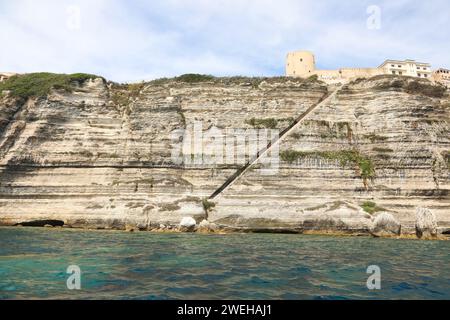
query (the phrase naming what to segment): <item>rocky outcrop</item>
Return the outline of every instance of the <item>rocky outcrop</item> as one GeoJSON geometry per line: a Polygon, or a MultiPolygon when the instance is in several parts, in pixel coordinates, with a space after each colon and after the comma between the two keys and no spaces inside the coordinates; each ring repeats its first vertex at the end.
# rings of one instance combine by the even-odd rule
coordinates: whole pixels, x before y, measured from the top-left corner
{"type": "Polygon", "coordinates": [[[195,231],[196,225],[196,220],[191,217],[183,217],[179,225],[180,231],[185,232],[191,232],[195,231]]]}
{"type": "MultiPolygon", "coordinates": [[[[99,79],[87,80],[74,86],[72,90],[52,90],[48,95],[21,100],[11,94],[4,94],[0,99],[0,224],[13,225],[25,221],[62,220],[66,226],[86,228],[143,230],[176,229],[183,217],[191,217],[197,221],[207,220],[216,230],[292,232],[320,231],[369,232],[377,213],[387,211],[401,224],[403,233],[415,233],[414,207],[425,206],[433,210],[439,230],[448,230],[450,224],[449,183],[448,179],[450,140],[448,121],[450,114],[448,93],[426,87],[425,81],[419,87],[410,85],[410,78],[378,77],[357,81],[341,88],[330,97],[335,88],[310,80],[282,78],[255,79],[245,78],[210,78],[205,81],[163,80],[133,85],[119,85],[99,79]],[[173,158],[173,147],[187,142],[174,138],[174,132],[190,127],[201,122],[203,133],[218,132],[224,140],[244,137],[245,128],[279,129],[285,135],[279,143],[280,165],[276,174],[263,174],[260,163],[253,163],[239,174],[235,174],[246,163],[195,163],[196,154],[187,154],[182,160],[173,158]],[[232,183],[208,200],[231,177],[236,177],[232,183]],[[229,129],[244,129],[241,136],[229,133],[229,129]],[[369,200],[374,206],[364,206],[369,200]]],[[[246,162],[258,154],[259,148],[250,151],[246,162]]]]}
{"type": "Polygon", "coordinates": [[[217,226],[213,223],[209,222],[208,220],[204,219],[198,226],[197,232],[202,233],[213,233],[217,231],[217,226]]]}
{"type": "Polygon", "coordinates": [[[430,209],[419,207],[416,210],[416,225],[415,223],[416,233],[417,237],[426,239],[430,238],[434,238],[438,236],[436,217],[430,209]]]}
{"type": "MultiPolygon", "coordinates": [[[[364,208],[364,204],[369,201],[374,203],[373,211],[369,207],[367,213],[372,215],[377,212],[388,211],[401,223],[403,234],[415,234],[414,207],[421,205],[432,206],[441,227],[450,225],[448,165],[441,160],[436,161],[436,155],[446,155],[449,147],[449,107],[448,92],[433,94],[434,87],[424,82],[420,82],[427,90],[412,91],[403,89],[403,82],[410,83],[410,78],[378,77],[372,79],[358,81],[343,87],[334,98],[313,111],[279,146],[281,158],[280,169],[276,176],[262,176],[255,166],[215,199],[216,205],[210,214],[210,219],[219,224],[222,220],[240,227],[242,221],[249,225],[253,219],[256,223],[262,219],[276,221],[278,227],[300,226],[305,230],[316,227],[318,223],[312,223],[328,203],[343,201],[357,209],[364,208]],[[236,217],[236,208],[244,208],[239,212],[236,217]],[[309,215],[312,210],[313,218],[309,215]]],[[[359,228],[367,231],[370,219],[362,215],[358,220],[359,228]]],[[[354,225],[338,224],[335,229],[354,229],[354,225]]]]}
{"type": "Polygon", "coordinates": [[[385,212],[381,212],[376,216],[370,229],[370,232],[373,236],[378,237],[401,236],[401,225],[395,218],[392,214],[385,212]]]}

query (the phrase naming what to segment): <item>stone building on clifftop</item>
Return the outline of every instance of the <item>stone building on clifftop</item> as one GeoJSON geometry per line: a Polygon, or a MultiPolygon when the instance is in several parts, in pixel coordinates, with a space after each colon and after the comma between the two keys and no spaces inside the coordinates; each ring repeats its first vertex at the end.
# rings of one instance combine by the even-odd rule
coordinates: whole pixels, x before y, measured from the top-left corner
{"type": "Polygon", "coordinates": [[[430,63],[418,62],[414,60],[387,60],[378,67],[374,68],[342,68],[335,70],[317,70],[316,67],[315,57],[313,53],[308,51],[297,51],[288,53],[286,63],[286,76],[295,77],[303,77],[305,78],[316,75],[320,80],[330,84],[337,83],[344,83],[357,78],[366,78],[378,75],[395,75],[416,77],[429,79],[429,80],[443,83],[449,80],[450,73],[445,73],[445,69],[440,69],[433,73],[430,63]]]}
{"type": "Polygon", "coordinates": [[[309,77],[314,75],[318,76],[318,79],[327,83],[336,83],[345,82],[355,78],[368,77],[384,74],[384,70],[377,68],[343,68],[336,70],[317,70],[316,67],[315,57],[313,53],[308,51],[298,51],[289,53],[288,52],[286,64],[286,75],[293,77],[309,77]]]}
{"type": "Polygon", "coordinates": [[[377,68],[383,69],[384,73],[385,74],[402,75],[406,76],[426,78],[431,79],[432,75],[431,64],[427,63],[416,62],[415,60],[387,60],[377,68]]]}
{"type": "Polygon", "coordinates": [[[433,72],[433,78],[434,80],[443,84],[450,88],[450,70],[448,69],[441,68],[433,72]]]}

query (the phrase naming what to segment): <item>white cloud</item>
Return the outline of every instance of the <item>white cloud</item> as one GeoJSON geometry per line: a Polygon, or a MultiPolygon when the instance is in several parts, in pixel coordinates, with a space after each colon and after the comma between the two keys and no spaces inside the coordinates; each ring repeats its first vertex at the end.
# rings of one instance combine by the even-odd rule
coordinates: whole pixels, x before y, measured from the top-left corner
{"type": "Polygon", "coordinates": [[[290,50],[309,49],[316,52],[318,65],[329,68],[345,66],[377,66],[385,58],[414,58],[431,62],[436,66],[448,66],[448,52],[450,48],[448,13],[450,5],[446,0],[433,0],[422,2],[414,0],[343,1],[331,0],[319,2],[312,0],[162,0],[158,1],[82,0],[65,1],[61,0],[20,0],[12,1],[0,0],[0,39],[2,46],[0,53],[0,71],[32,72],[37,71],[97,73],[116,81],[129,81],[176,75],[188,72],[208,73],[218,75],[272,75],[283,74],[285,53],[290,50]],[[374,2],[382,9],[382,29],[369,31],[366,26],[366,8],[374,2]],[[78,6],[80,10],[80,29],[70,29],[67,24],[69,17],[68,6],[78,6]]]}

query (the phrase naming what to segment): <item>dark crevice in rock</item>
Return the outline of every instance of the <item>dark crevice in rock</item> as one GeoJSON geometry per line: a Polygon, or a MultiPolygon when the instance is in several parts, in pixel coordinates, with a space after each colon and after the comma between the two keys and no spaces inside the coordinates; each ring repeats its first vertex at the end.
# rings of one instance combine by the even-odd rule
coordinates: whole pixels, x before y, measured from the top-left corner
{"type": "Polygon", "coordinates": [[[64,221],[58,220],[35,220],[33,221],[22,222],[17,224],[16,225],[16,226],[33,227],[40,227],[49,226],[56,227],[60,227],[64,226],[64,221]]]}

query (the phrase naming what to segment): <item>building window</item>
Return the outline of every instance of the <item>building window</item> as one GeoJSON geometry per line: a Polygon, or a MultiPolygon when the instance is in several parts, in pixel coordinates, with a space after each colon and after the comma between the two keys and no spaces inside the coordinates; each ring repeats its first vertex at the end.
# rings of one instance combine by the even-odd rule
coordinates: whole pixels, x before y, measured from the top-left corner
{"type": "Polygon", "coordinates": [[[399,75],[402,75],[404,73],[401,71],[399,71],[399,75]]]}
{"type": "Polygon", "coordinates": [[[424,77],[427,78],[429,76],[426,74],[424,74],[424,77]]]}
{"type": "Polygon", "coordinates": [[[395,75],[397,73],[395,71],[391,71],[393,72],[391,73],[395,75]]]}
{"type": "Polygon", "coordinates": [[[418,77],[421,77],[421,75],[422,74],[418,73],[418,77]]]}
{"type": "Polygon", "coordinates": [[[303,59],[301,57],[300,62],[303,62],[303,59]]]}
{"type": "Polygon", "coordinates": [[[395,65],[391,65],[391,67],[395,67],[395,65]]]}
{"type": "Polygon", "coordinates": [[[399,65],[397,66],[400,68],[403,66],[399,65]]]}

